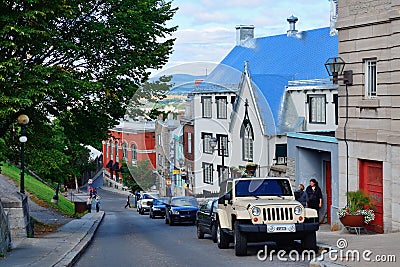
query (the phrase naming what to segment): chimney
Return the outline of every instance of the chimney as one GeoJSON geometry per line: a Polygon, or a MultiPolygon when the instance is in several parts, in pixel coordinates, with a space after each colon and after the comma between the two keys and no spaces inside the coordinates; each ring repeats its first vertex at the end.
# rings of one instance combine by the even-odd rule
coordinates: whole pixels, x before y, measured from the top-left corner
{"type": "Polygon", "coordinates": [[[243,45],[246,40],[254,38],[254,25],[240,25],[236,26],[236,45],[241,46],[243,45]]]}
{"type": "Polygon", "coordinates": [[[298,20],[298,18],[293,16],[293,15],[288,18],[287,19],[288,23],[289,21],[290,28],[287,32],[287,36],[290,37],[296,37],[296,36],[298,32],[295,28],[295,25],[298,20]]]}

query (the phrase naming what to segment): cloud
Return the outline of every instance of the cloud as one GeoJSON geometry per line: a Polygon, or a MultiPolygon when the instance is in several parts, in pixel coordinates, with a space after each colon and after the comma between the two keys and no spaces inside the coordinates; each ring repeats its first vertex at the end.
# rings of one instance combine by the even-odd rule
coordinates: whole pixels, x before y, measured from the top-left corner
{"type": "Polygon", "coordinates": [[[289,24],[286,20],[289,16],[293,15],[300,18],[296,25],[297,30],[302,31],[325,27],[329,27],[330,5],[329,1],[325,0],[283,0],[279,1],[273,0],[231,0],[227,1],[205,0],[174,0],[172,5],[180,7],[173,19],[172,24],[179,26],[178,31],[173,34],[176,39],[174,49],[167,66],[196,61],[204,61],[219,62],[226,56],[235,45],[236,40],[235,33],[235,25],[255,25],[255,37],[261,37],[281,34],[285,34],[289,28],[289,24]]]}

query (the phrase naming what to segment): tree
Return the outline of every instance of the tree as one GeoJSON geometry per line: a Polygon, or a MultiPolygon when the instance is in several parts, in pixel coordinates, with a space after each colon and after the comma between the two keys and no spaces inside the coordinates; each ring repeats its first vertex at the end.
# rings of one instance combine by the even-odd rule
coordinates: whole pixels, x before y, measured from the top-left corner
{"type": "Polygon", "coordinates": [[[127,165],[123,166],[124,170],[129,169],[123,172],[123,184],[128,187],[134,192],[138,190],[148,190],[156,183],[156,179],[157,175],[153,171],[154,169],[149,159],[145,159],[137,162],[137,166],[127,165]]]}
{"type": "Polygon", "coordinates": [[[174,85],[171,81],[173,77],[172,75],[168,76],[160,76],[157,80],[147,81],[144,83],[142,85],[131,100],[130,104],[127,109],[127,114],[131,118],[135,118],[139,116],[142,116],[148,119],[156,119],[159,114],[163,114],[165,117],[167,114],[159,109],[157,103],[161,100],[165,98],[167,93],[174,85]]]}
{"type": "Polygon", "coordinates": [[[95,0],[91,1],[81,0],[70,1],[58,0],[49,1],[37,0],[28,1],[1,1],[0,9],[0,136],[4,138],[8,148],[18,147],[16,118],[23,112],[32,119],[27,127],[28,136],[35,136],[36,142],[27,141],[25,150],[50,155],[54,152],[58,155],[54,158],[54,168],[63,168],[65,162],[76,162],[81,156],[80,151],[76,154],[65,153],[80,145],[90,145],[97,147],[100,140],[106,139],[108,130],[124,115],[129,102],[140,85],[148,79],[150,68],[156,69],[165,64],[172,49],[174,40],[170,37],[177,27],[167,27],[166,22],[172,18],[177,9],[171,8],[171,1],[157,0],[95,0]],[[61,149],[57,147],[53,152],[41,147],[46,142],[51,146],[67,145],[61,149]],[[47,128],[59,127],[60,135],[49,135],[51,130],[41,132],[47,128]],[[65,142],[57,145],[57,138],[61,136],[65,142]],[[54,125],[54,118],[58,118],[58,124],[54,125]]]}

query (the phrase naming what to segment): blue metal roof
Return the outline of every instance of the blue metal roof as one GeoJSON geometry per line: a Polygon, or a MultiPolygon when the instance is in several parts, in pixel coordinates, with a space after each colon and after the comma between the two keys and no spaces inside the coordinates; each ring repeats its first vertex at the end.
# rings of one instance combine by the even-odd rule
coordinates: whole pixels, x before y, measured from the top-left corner
{"type": "Polygon", "coordinates": [[[331,143],[338,143],[338,141],[335,137],[320,135],[316,134],[298,133],[287,133],[287,137],[294,138],[309,140],[322,142],[331,143]]]}
{"type": "Polygon", "coordinates": [[[243,46],[235,46],[209,76],[206,80],[216,83],[225,84],[238,82],[241,76],[237,73],[242,73],[244,69],[245,61],[249,62],[249,72],[253,82],[261,92],[266,100],[257,99],[262,118],[267,128],[267,133],[282,132],[284,122],[280,121],[280,116],[285,88],[291,80],[323,79],[329,77],[324,65],[327,59],[338,55],[338,40],[337,36],[329,36],[330,28],[322,28],[299,33],[299,37],[289,37],[285,34],[251,39],[246,42],[243,46]],[[275,127],[275,132],[268,128],[269,123],[274,123],[275,127]],[[266,101],[270,108],[263,107],[266,101]],[[231,71],[227,71],[230,67],[231,71]]]}

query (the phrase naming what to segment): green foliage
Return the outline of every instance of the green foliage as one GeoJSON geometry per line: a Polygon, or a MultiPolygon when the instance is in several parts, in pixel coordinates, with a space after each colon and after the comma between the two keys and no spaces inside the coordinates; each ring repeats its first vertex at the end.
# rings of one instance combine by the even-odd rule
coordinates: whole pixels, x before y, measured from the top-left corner
{"type": "Polygon", "coordinates": [[[172,49],[174,40],[170,37],[177,27],[167,27],[166,22],[171,20],[176,10],[172,8],[170,1],[156,0],[118,0],[72,1],[56,0],[50,1],[33,0],[29,1],[0,1],[0,135],[6,144],[1,156],[5,157],[13,162],[18,162],[20,145],[18,141],[20,127],[15,123],[18,115],[24,113],[31,119],[27,126],[26,161],[29,168],[54,181],[59,181],[68,174],[73,176],[81,171],[83,159],[81,145],[98,146],[100,140],[107,139],[108,129],[112,128],[125,113],[131,98],[135,95],[136,91],[148,78],[150,69],[156,69],[165,64],[172,49]]]}
{"type": "Polygon", "coordinates": [[[144,83],[142,85],[131,100],[130,104],[127,110],[127,114],[132,118],[135,118],[139,116],[147,117],[149,119],[156,119],[159,114],[167,115],[158,109],[158,102],[166,97],[167,92],[174,86],[170,82],[173,76],[161,76],[158,80],[152,81],[147,81],[144,83]]]}
{"type": "Polygon", "coordinates": [[[122,164],[125,171],[122,175],[123,175],[123,181],[124,185],[129,187],[132,192],[143,190],[145,191],[150,189],[156,182],[157,175],[153,171],[154,169],[149,159],[145,159],[137,162],[137,166],[127,165],[126,163],[122,164]]]}
{"type": "Polygon", "coordinates": [[[366,194],[363,190],[359,190],[355,191],[351,191],[346,193],[348,201],[348,205],[347,206],[349,215],[350,214],[356,214],[357,211],[365,209],[373,209],[374,205],[374,201],[372,197],[371,196],[366,194]]]}
{"type": "MultiPolygon", "coordinates": [[[[26,173],[24,177],[24,181],[25,190],[36,197],[60,212],[67,216],[74,216],[74,207],[73,203],[63,196],[59,194],[59,199],[58,204],[51,203],[51,200],[56,190],[52,188],[43,183],[31,176],[26,173]]],[[[2,166],[3,174],[15,181],[18,185],[20,182],[20,170],[17,168],[6,163],[2,166]]]]}

